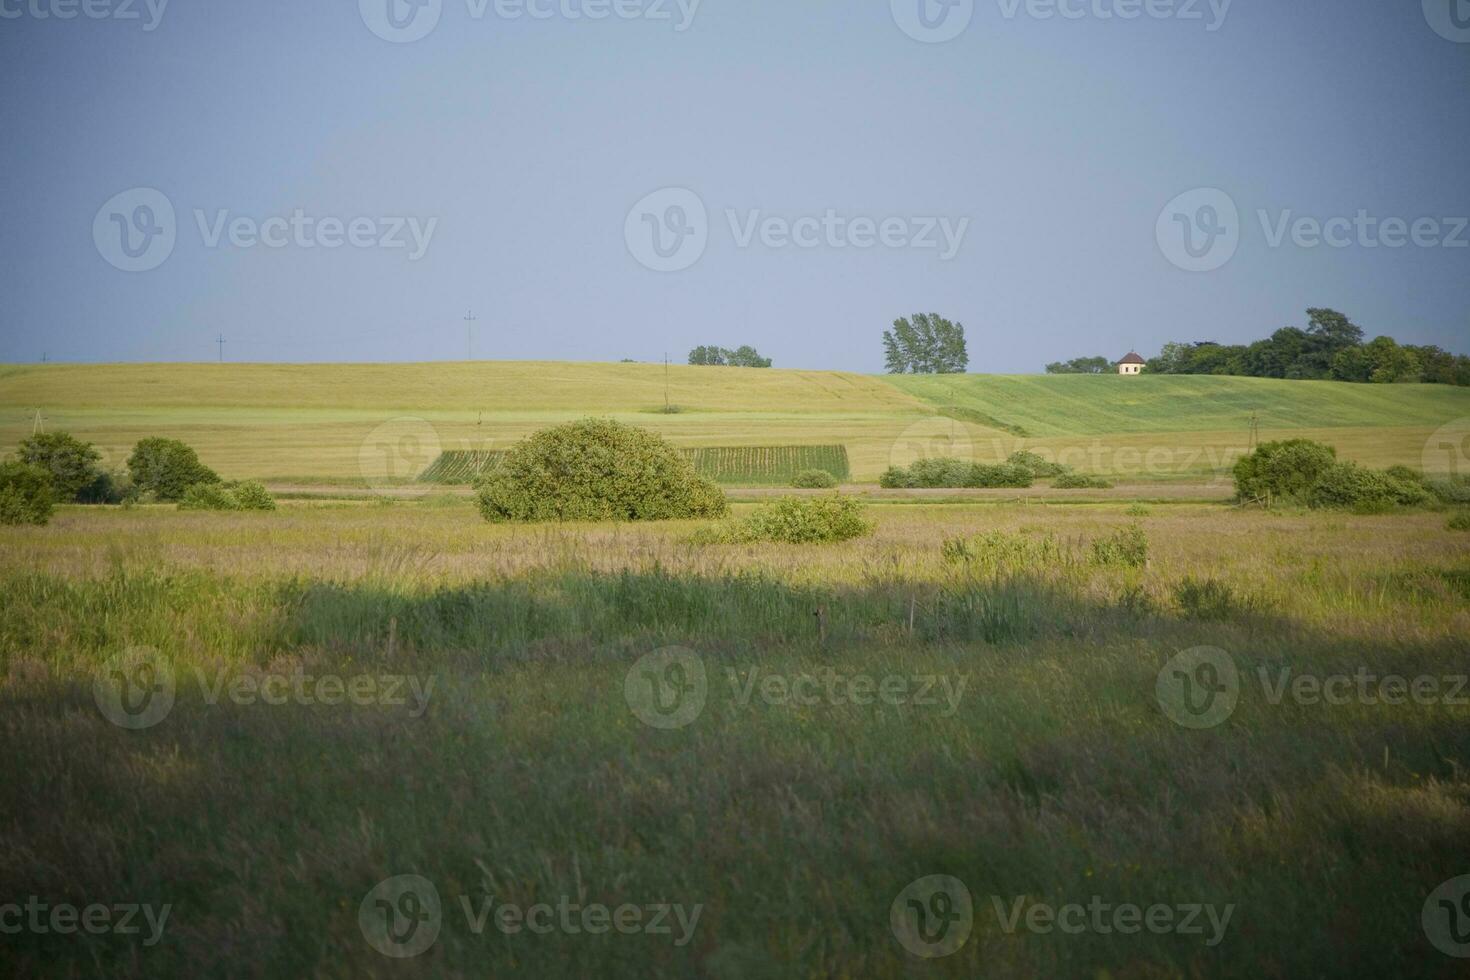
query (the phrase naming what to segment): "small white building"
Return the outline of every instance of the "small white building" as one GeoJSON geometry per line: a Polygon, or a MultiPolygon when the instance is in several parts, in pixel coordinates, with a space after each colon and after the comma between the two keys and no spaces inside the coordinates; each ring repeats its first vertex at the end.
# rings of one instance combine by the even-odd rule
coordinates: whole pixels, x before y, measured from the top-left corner
{"type": "Polygon", "coordinates": [[[1135,352],[1130,352],[1118,362],[1118,374],[1123,375],[1137,375],[1141,374],[1146,363],[1144,358],[1135,352]]]}

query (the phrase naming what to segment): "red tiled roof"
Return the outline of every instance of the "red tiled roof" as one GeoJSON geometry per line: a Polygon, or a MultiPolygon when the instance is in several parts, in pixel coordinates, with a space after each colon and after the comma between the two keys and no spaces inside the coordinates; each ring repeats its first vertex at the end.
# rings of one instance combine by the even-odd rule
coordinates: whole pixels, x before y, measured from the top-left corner
{"type": "Polygon", "coordinates": [[[1131,352],[1119,361],[1120,364],[1146,364],[1146,360],[1135,352],[1131,352]]]}

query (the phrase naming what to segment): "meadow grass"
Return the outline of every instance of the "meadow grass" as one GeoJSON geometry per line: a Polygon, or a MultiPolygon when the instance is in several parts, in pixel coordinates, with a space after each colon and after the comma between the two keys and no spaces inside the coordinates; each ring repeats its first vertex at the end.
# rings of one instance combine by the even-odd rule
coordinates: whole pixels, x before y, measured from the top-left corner
{"type": "Polygon", "coordinates": [[[453,498],[430,504],[288,504],[272,515],[62,507],[50,528],[0,528],[0,717],[9,758],[0,796],[0,896],[43,895],[52,902],[143,901],[174,905],[163,941],[144,949],[133,936],[3,936],[6,967],[21,975],[625,976],[1076,976],[1157,977],[1453,976],[1458,963],[1432,948],[1419,923],[1424,898],[1443,880],[1470,871],[1470,728],[1464,704],[1274,703],[1256,674],[1463,676],[1470,647],[1470,560],[1440,513],[1351,516],[1175,504],[1130,514],[1125,506],[873,505],[874,536],[827,547],[691,544],[697,522],[645,526],[495,527],[453,498]],[[1233,904],[1224,936],[1007,931],[990,901],[1233,904]],[[474,931],[459,903],[679,903],[702,908],[693,936],[474,931]],[[296,674],[410,677],[432,692],[421,715],[410,705],[209,702],[213,679],[296,674]],[[975,898],[973,935],[954,956],[926,962],[909,955],[889,927],[889,904],[911,881],[936,873],[962,878],[975,898]],[[357,909],[378,881],[410,872],[434,881],[445,907],[438,941],[415,960],[386,959],[363,938],[357,909]],[[155,647],[180,679],[175,707],[157,726],[126,732],[101,718],[92,687],[98,665],[125,646],[155,647]],[[1156,692],[1161,669],[1181,651],[1204,645],[1221,649],[1241,673],[1239,705],[1219,726],[1192,731],[1172,722],[1156,692]],[[630,669],[652,650],[685,647],[708,671],[705,708],[683,729],[645,725],[624,693],[630,669]],[[932,703],[785,703],[760,683],[829,677],[944,678],[961,696],[932,703]],[[1093,545],[1136,523],[1149,540],[1146,566],[1098,563],[1093,545]]]}

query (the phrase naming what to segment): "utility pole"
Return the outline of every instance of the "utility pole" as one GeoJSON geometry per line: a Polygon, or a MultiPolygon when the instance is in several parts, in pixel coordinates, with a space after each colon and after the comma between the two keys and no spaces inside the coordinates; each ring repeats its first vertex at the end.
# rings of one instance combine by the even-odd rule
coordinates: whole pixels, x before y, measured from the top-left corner
{"type": "Polygon", "coordinates": [[[664,376],[665,414],[669,414],[670,409],[669,396],[669,355],[665,351],[664,358],[664,368],[665,366],[664,376]]]}
{"type": "Polygon", "coordinates": [[[42,413],[42,409],[38,408],[34,410],[32,432],[33,436],[44,432],[44,422],[48,420],[42,413]]]}
{"type": "Polygon", "coordinates": [[[1259,421],[1257,413],[1254,409],[1250,420],[1249,443],[1248,452],[1254,452],[1258,444],[1259,436],[1259,421]]]}
{"type": "Polygon", "coordinates": [[[216,342],[219,348],[219,354],[218,359],[221,364],[223,361],[223,348],[226,342],[225,338],[220,334],[216,342]]]}
{"type": "Polygon", "coordinates": [[[467,360],[473,360],[473,350],[472,346],[473,334],[473,325],[478,319],[471,310],[467,312],[466,316],[463,318],[467,325],[467,360]]]}

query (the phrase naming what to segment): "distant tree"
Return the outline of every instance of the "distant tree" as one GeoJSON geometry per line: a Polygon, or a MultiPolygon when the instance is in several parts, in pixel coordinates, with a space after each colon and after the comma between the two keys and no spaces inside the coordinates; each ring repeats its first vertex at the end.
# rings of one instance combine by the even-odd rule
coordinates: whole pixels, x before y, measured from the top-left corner
{"type": "Polygon", "coordinates": [[[726,351],[726,361],[730,366],[757,368],[771,368],[773,361],[769,358],[763,358],[756,349],[748,345],[743,345],[734,351],[726,351]]]}
{"type": "Polygon", "coordinates": [[[103,476],[96,464],[102,458],[92,444],[80,441],[66,432],[37,433],[20,441],[16,454],[22,462],[41,468],[49,473],[55,501],[71,502],[77,499],[81,492],[103,476]]]}
{"type": "Polygon", "coordinates": [[[1074,358],[1068,361],[1048,364],[1045,369],[1047,374],[1098,374],[1107,373],[1116,369],[1116,365],[1106,357],[1100,356],[1074,358]]]}
{"type": "Polygon", "coordinates": [[[888,373],[947,374],[965,373],[969,362],[963,325],[952,322],[936,314],[916,314],[912,317],[895,320],[892,331],[885,331],[883,338],[885,357],[885,367],[888,373]]]}
{"type": "Polygon", "coordinates": [[[126,462],[134,485],[139,493],[153,493],[159,500],[174,501],[181,499],[188,488],[196,484],[221,482],[218,475],[200,462],[195,451],[181,441],[163,438],[148,438],[138,442],[126,462]]]}
{"type": "Polygon", "coordinates": [[[709,346],[701,345],[690,351],[688,362],[690,365],[709,366],[722,366],[727,364],[724,350],[717,346],[709,346]]]}
{"type": "Polygon", "coordinates": [[[748,345],[743,345],[734,351],[713,345],[698,346],[690,351],[688,363],[692,365],[709,366],[728,366],[762,368],[771,368],[773,361],[769,358],[763,358],[756,349],[748,345]]]}

